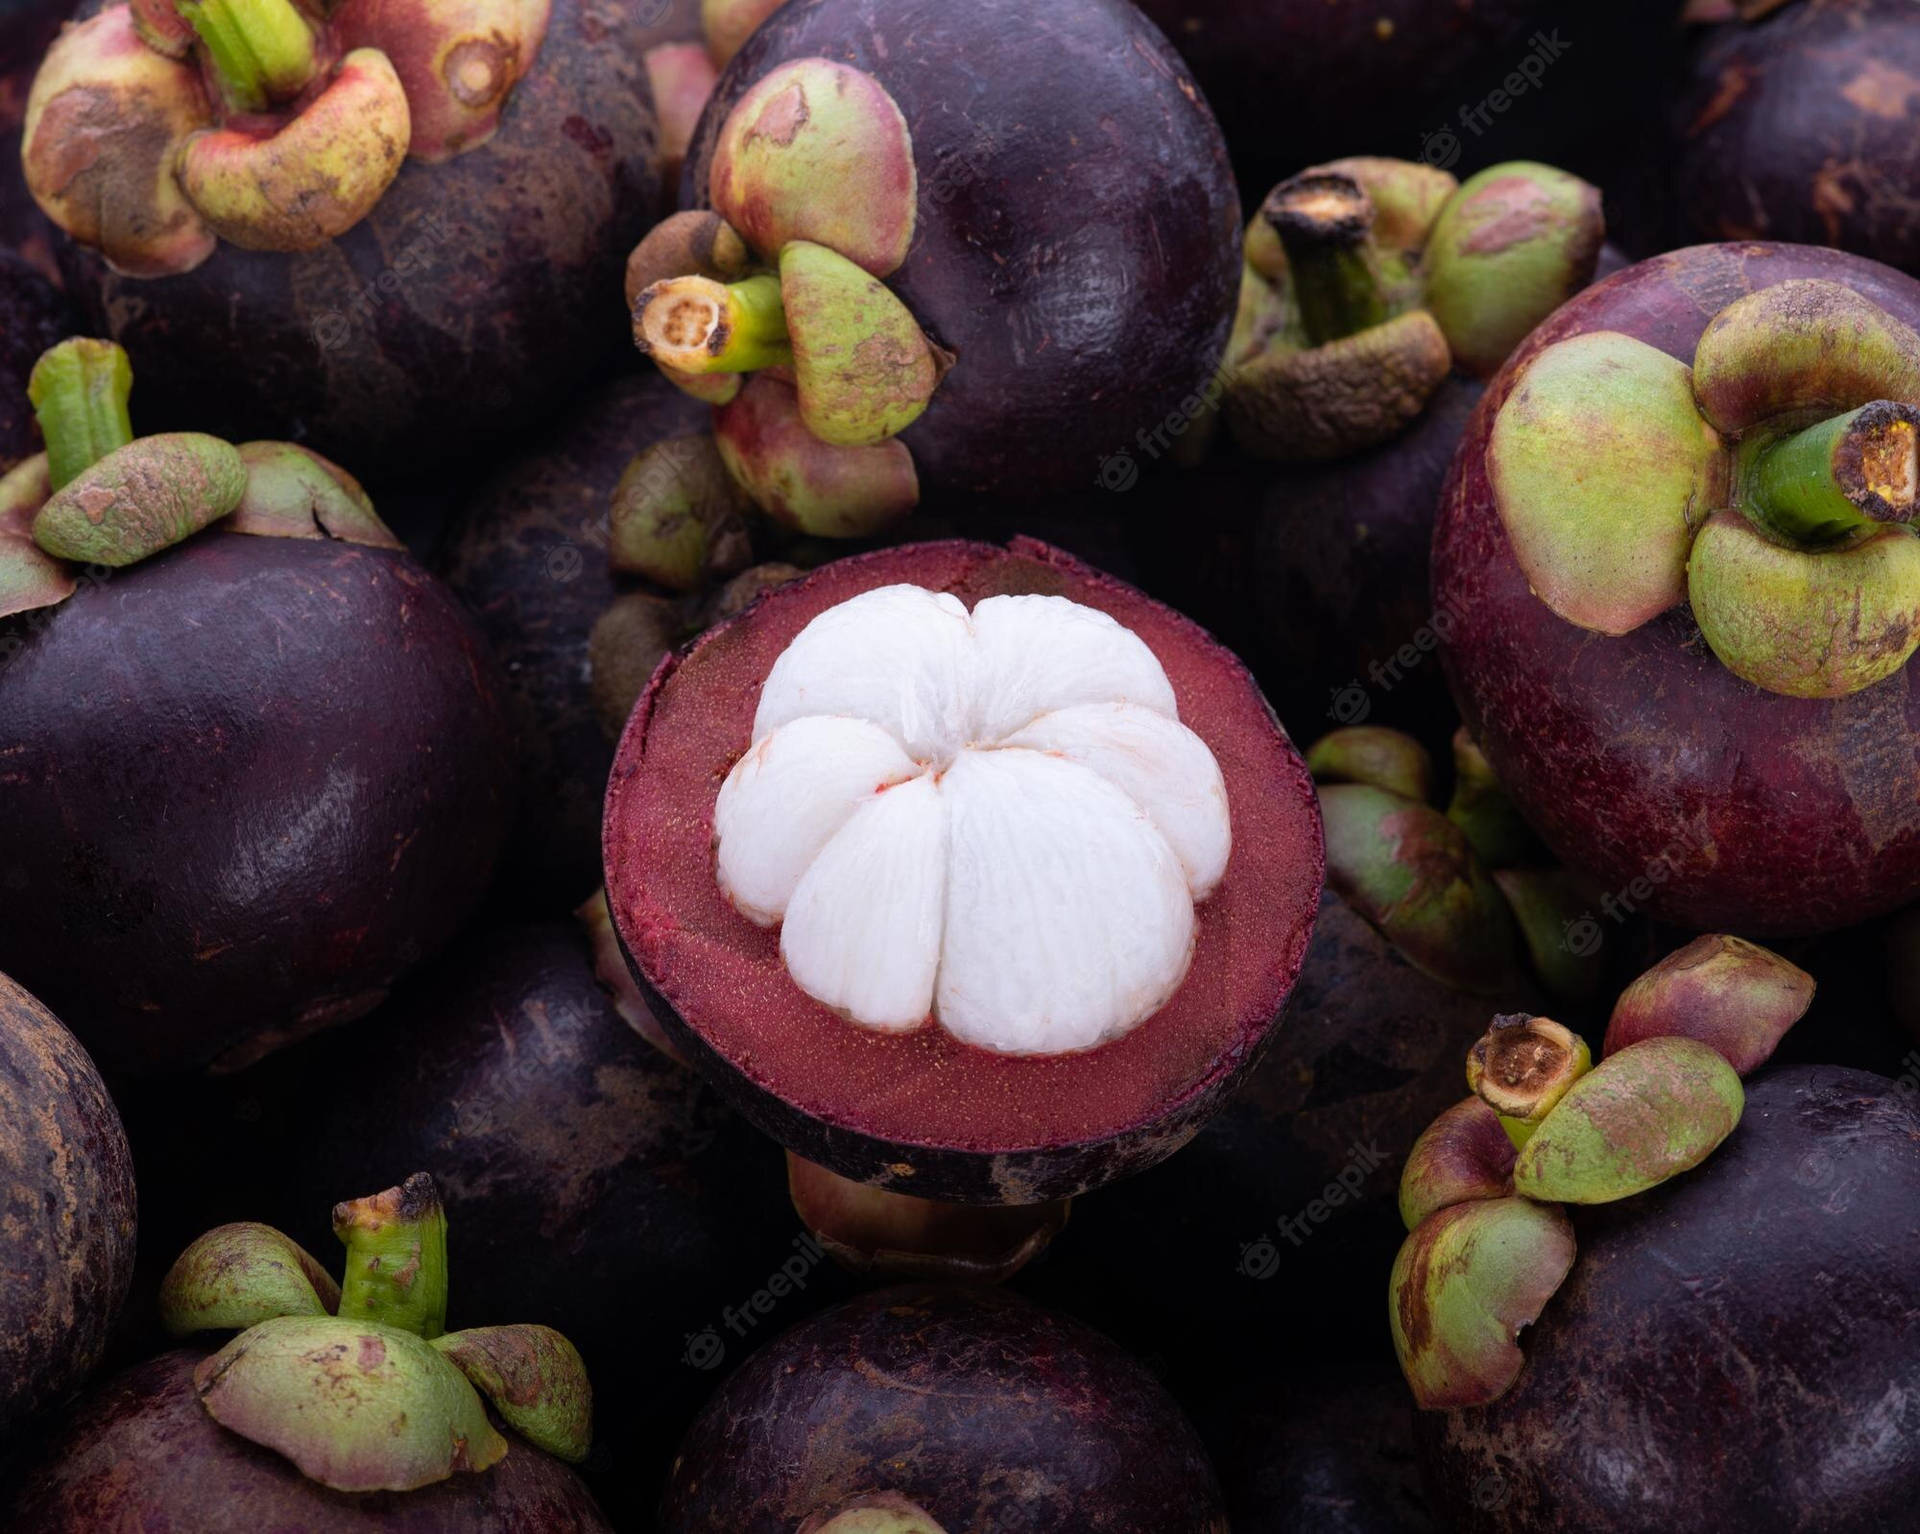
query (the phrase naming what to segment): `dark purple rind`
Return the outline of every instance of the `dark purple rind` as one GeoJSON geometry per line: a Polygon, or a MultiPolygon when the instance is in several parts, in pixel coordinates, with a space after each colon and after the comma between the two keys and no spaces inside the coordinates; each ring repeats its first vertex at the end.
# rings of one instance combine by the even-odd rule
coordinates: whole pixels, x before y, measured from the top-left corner
{"type": "MultiPolygon", "coordinates": [[[[758,605],[662,662],[634,711],[616,757],[603,830],[609,901],[619,945],[641,994],[675,1046],[747,1119],[790,1150],[849,1179],[947,1202],[982,1204],[1035,1203],[1068,1197],[1153,1166],[1185,1144],[1257,1061],[1272,1037],[1307,951],[1312,922],[1302,913],[1296,928],[1280,905],[1266,912],[1261,944],[1279,944],[1244,1005],[1260,1005],[1260,1016],[1236,1016],[1208,1067],[1146,1117],[1094,1138],[1047,1138],[996,1150],[975,1130],[970,1142],[906,1141],[836,1121],[798,1106],[723,1054],[683,1018],[636,950],[640,930],[628,904],[643,899],[663,912],[657,937],[682,918],[666,911],[672,895],[649,887],[651,871],[630,868],[633,802],[640,798],[655,714],[678,669],[737,624],[752,623],[758,605]]],[[[942,567],[976,599],[993,591],[1042,589],[1096,602],[1145,603],[1140,593],[1044,544],[1017,537],[1007,549],[958,542],[914,545],[839,560],[810,579],[835,583],[818,590],[851,592],[890,581],[924,579],[942,567]]],[[[1287,776],[1268,785],[1268,812],[1294,816],[1289,834],[1309,834],[1311,879],[1318,889],[1324,856],[1310,778],[1249,675],[1199,627],[1156,605],[1156,619],[1172,642],[1200,647],[1168,668],[1177,674],[1212,670],[1216,684],[1248,692],[1283,750],[1287,776]]],[[[904,1097],[936,1086],[947,1105],[967,1103],[966,1076],[1021,1070],[1021,1062],[968,1050],[950,1077],[899,1078],[900,1055],[887,1066],[904,1097]]],[[[1113,1056],[1145,1041],[1146,1030],[1184,1004],[1185,986],[1164,1010],[1124,1039],[1064,1063],[1081,1087],[1117,1065],[1113,1056]]],[[[714,991],[713,1005],[746,1006],[711,948],[697,983],[714,991]]],[[[1230,864],[1226,882],[1200,911],[1202,953],[1236,880],[1230,864]]],[[[724,955],[735,971],[780,962],[762,931],[753,941],[767,956],[724,955]]],[[[798,581],[760,599],[785,606],[819,599],[798,581]]],[[[677,816],[678,827],[712,825],[710,802],[677,816]]],[[[796,1007],[815,1007],[781,974],[776,984],[796,1007]]],[[[1030,1100],[1037,1086],[1031,1081],[1009,1087],[1016,1100],[1030,1100]]],[[[1267,952],[1221,945],[1215,954],[1267,952]]],[[[836,1103],[835,1116],[851,1114],[859,1104],[836,1103]]],[[[752,697],[744,694],[724,707],[745,709],[752,697]]],[[[683,990],[696,982],[686,974],[674,976],[683,990]]],[[[936,1050],[964,1048],[936,1037],[936,1050]]],[[[751,712],[741,713],[742,748],[751,712]]],[[[744,934],[745,919],[729,915],[744,934]]]]}
{"type": "Polygon", "coordinates": [[[1750,1083],[1742,1124],[1701,1168],[1632,1199],[1578,1213],[1579,1256],[1570,1278],[1522,1341],[1528,1364],[1509,1394],[1487,1409],[1417,1415],[1416,1435],[1437,1507],[1464,1534],[1583,1534],[1592,1530],[1819,1530],[1821,1534],[1880,1534],[1911,1527],[1920,1492],[1920,1339],[1913,1324],[1915,1271],[1920,1270],[1920,1113],[1913,1093],[1882,1077],[1829,1066],[1772,1070],[1750,1083]]]}
{"type": "Polygon", "coordinates": [[[654,6],[555,0],[545,40],[489,142],[440,165],[408,161],[370,216],[336,241],[300,256],[225,246],[193,273],[154,281],[119,276],[94,253],[62,240],[62,268],[91,325],[131,354],[146,430],[199,429],[237,440],[294,436],[374,483],[427,478],[498,450],[503,441],[537,423],[620,356],[627,342],[621,295],[625,259],[665,202],[645,48],[688,33],[691,0],[658,19],[654,6]]]}
{"type": "Polygon", "coordinates": [[[1323,896],[1312,943],[1282,1024],[1258,1065],[1185,1149],[1124,1185],[1077,1199],[1069,1228],[1034,1272],[1028,1287],[1135,1341],[1174,1361],[1175,1380],[1197,1398],[1224,1367],[1221,1336],[1258,1359],[1299,1347],[1300,1315],[1309,1310],[1323,1324],[1371,1328],[1379,1323],[1378,1294],[1353,1282],[1355,1272],[1385,1272],[1405,1233],[1396,1207],[1400,1174],[1414,1141],[1436,1116],[1465,1096],[1465,1053],[1500,1009],[1538,1010],[1539,998],[1526,986],[1495,997],[1468,996],[1411,967],[1381,934],[1330,891],[1323,896]]]}
{"type": "Polygon", "coordinates": [[[1277,180],[1310,163],[1360,153],[1420,159],[1464,175],[1496,160],[1525,157],[1571,166],[1584,173],[1613,159],[1667,57],[1679,50],[1676,7],[1665,0],[1630,0],[1609,9],[1603,27],[1557,0],[1378,0],[1363,6],[1316,0],[1143,0],[1142,8],[1186,58],[1224,126],[1250,209],[1277,180]],[[1563,45],[1497,109],[1487,99],[1535,53],[1536,30],[1563,45]]]}
{"type": "Polygon", "coordinates": [[[1675,203],[1687,236],[1694,239],[1764,239],[1829,245],[1910,271],[1920,268],[1920,32],[1909,0],[1794,0],[1755,22],[1730,21],[1707,30],[1692,47],[1685,87],[1672,108],[1677,142],[1675,203]]]}
{"type": "Polygon", "coordinates": [[[919,181],[918,223],[905,265],[886,279],[930,336],[958,357],[921,418],[903,434],[928,503],[976,492],[1028,500],[1091,486],[1102,465],[1204,388],[1223,353],[1238,291],[1238,202],[1219,129],[1174,52],[1126,0],[972,0],[789,0],[752,37],[724,71],[695,134],[683,179],[683,203],[706,205],[708,172],[720,128],[735,101],[780,62],[817,55],[851,64],[875,76],[897,101],[911,133],[919,181]]]}
{"type": "Polygon", "coordinates": [[[1749,291],[1795,277],[1840,281],[1909,324],[1920,323],[1920,282],[1856,257],[1808,246],[1759,245],[1694,246],[1629,268],[1570,301],[1533,333],[1490,385],[1470,422],[1443,494],[1434,543],[1434,602],[1453,618],[1440,654],[1464,719],[1514,800],[1562,862],[1591,876],[1616,901],[1696,931],[1729,931],[1753,938],[1832,930],[1909,903],[1920,890],[1920,666],[1841,700],[1802,700],[1771,694],[1738,679],[1712,655],[1684,605],[1617,639],[1595,635],[1559,620],[1528,588],[1494,506],[1485,466],[1487,437],[1521,367],[1552,342],[1595,329],[1621,330],[1687,361],[1711,315],[1749,291]]]}
{"type": "Polygon", "coordinates": [[[24,1420],[67,1395],[100,1360],[133,1276],[136,1218],[133,1162],[119,1116],[91,1059],[75,1038],[27,991],[0,974],[0,1444],[24,1420]]]}
{"type": "Polygon", "coordinates": [[[601,808],[614,753],[592,706],[587,645],[592,626],[623,588],[612,575],[607,546],[608,501],[630,459],[658,441],[707,430],[711,412],[649,369],[584,400],[559,426],[488,480],[467,504],[440,563],[447,580],[472,610],[507,672],[523,764],[523,793],[518,821],[504,861],[506,892],[530,909],[567,910],[587,897],[601,882],[599,842],[601,808]]]}
{"type": "Polygon", "coordinates": [[[41,449],[40,434],[26,389],[38,357],[73,330],[73,317],[67,299],[36,266],[10,249],[0,248],[0,474],[41,449]]]}
{"type": "Polygon", "coordinates": [[[0,962],[46,999],[110,1069],[154,1073],[245,1061],[305,1033],[366,1013],[404,970],[441,948],[482,895],[507,829],[513,794],[511,743],[499,671],[471,620],[442,585],[405,554],[346,543],[237,536],[212,531],[141,565],[88,582],[60,608],[13,620],[0,664],[0,962]]]}
{"type": "Polygon", "coordinates": [[[1453,712],[1433,651],[1437,632],[1429,569],[1434,513],[1449,464],[1482,385],[1455,374],[1447,380],[1409,431],[1385,445],[1332,465],[1279,466],[1230,452],[1197,469],[1158,478],[1141,487],[1150,503],[1132,522],[1147,589],[1205,624],[1249,661],[1290,730],[1307,740],[1337,724],[1376,723],[1396,726],[1438,743],[1452,732],[1453,712]]]}
{"type": "Polygon", "coordinates": [[[1191,1427],[1151,1374],[1102,1335],[1001,1291],[917,1286],[869,1294],[802,1324],[761,1350],[726,1381],[683,1441],[663,1503],[663,1534],[788,1534],[806,1518],[868,1492],[893,1491],[922,1507],[950,1533],[1072,1529],[1078,1534],[1226,1534],[1226,1521],[1215,1476],[1191,1427]]]}
{"type": "Polygon", "coordinates": [[[11,1496],[0,1492],[0,1526],[39,1534],[94,1534],[107,1529],[138,1529],[143,1534],[601,1534],[610,1529],[586,1488],[570,1469],[514,1437],[505,1458],[485,1473],[464,1473],[409,1493],[341,1493],[308,1480],[284,1458],[219,1426],[202,1405],[192,1380],[202,1352],[182,1350],[163,1354],[116,1377],[85,1398],[23,1467],[11,1496]]]}

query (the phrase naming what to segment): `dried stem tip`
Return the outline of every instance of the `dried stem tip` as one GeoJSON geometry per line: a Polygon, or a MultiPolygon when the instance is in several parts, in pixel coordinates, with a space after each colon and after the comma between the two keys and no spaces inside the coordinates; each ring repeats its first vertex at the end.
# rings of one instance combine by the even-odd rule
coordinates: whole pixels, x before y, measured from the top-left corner
{"type": "Polygon", "coordinates": [[[1316,347],[1376,326],[1388,319],[1390,313],[1371,259],[1370,239],[1375,213],[1366,191],[1354,177],[1335,172],[1308,171],[1283,182],[1269,194],[1261,214],[1279,237],[1285,251],[1303,328],[1316,347]]]}
{"type": "Polygon", "coordinates": [[[748,372],[792,363],[793,357],[778,277],[763,275],[728,284],[693,274],[654,283],[641,293],[635,307],[634,330],[637,348],[666,367],[689,374],[748,372]]]}
{"type": "Polygon", "coordinates": [[[333,1229],[347,1249],[338,1314],[344,1318],[375,1321],[431,1340],[444,1332],[447,1289],[446,1222],[435,1185],[428,1174],[416,1173],[400,1186],[375,1195],[334,1206],[333,1229]]]}
{"type": "Polygon", "coordinates": [[[1540,1122],[1591,1065],[1590,1050],[1583,1039],[1555,1021],[1515,1013],[1499,1016],[1470,1052],[1467,1071],[1469,1089],[1500,1114],[1512,1135],[1517,1127],[1529,1130],[1540,1122]]]}
{"type": "Polygon", "coordinates": [[[1914,520],[1920,493],[1920,410],[1911,405],[1883,400],[1820,422],[1759,451],[1752,464],[1748,489],[1759,519],[1783,536],[1808,544],[1830,543],[1869,523],[1909,523],[1914,520]]]}

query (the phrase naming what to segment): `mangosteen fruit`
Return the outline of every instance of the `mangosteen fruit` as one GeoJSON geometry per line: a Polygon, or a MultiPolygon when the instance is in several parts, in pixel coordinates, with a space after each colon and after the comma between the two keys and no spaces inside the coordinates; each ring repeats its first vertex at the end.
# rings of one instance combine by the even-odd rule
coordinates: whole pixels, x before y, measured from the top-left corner
{"type": "Polygon", "coordinates": [[[682,214],[650,235],[628,270],[636,342],[645,354],[716,407],[715,430],[730,470],[763,509],[812,533],[860,537],[918,505],[982,495],[1031,503],[1092,486],[1100,466],[1209,385],[1233,322],[1237,201],[1219,129],[1175,53],[1125,0],[1073,0],[1043,7],[1005,0],[954,7],[918,0],[795,0],[772,11],[722,71],[687,158],[682,214]]]}
{"type": "MultiPolygon", "coordinates": [[[[1156,588],[1240,646],[1272,688],[1282,716],[1304,729],[1373,718],[1440,735],[1450,710],[1432,650],[1448,616],[1435,610],[1428,577],[1432,519],[1441,484],[1484,378],[1540,319],[1592,279],[1603,244],[1599,191],[1565,172],[1530,161],[1491,166],[1463,183],[1431,164],[1356,156],[1309,169],[1276,186],[1246,230],[1241,303],[1219,395],[1234,447],[1219,460],[1164,479],[1164,492],[1134,524],[1156,588]]],[[[1196,457],[1215,423],[1210,418],[1176,438],[1153,434],[1141,442],[1146,455],[1196,457]]]]}
{"type": "Polygon", "coordinates": [[[1453,1527],[1473,1531],[1789,1528],[1865,1534],[1906,1526],[1920,1482],[1913,1415],[1920,1365],[1910,1321],[1914,1264],[1920,1260],[1920,1116],[1911,1093],[1870,1072],[1795,1065],[1771,1069],[1749,1084],[1741,1126],[1706,1164],[1634,1199],[1576,1211],[1579,1255],[1567,1280],[1525,1335],[1525,1364],[1511,1388],[1490,1405],[1418,1414],[1416,1428],[1430,1491],[1453,1527]]]}
{"type": "Polygon", "coordinates": [[[394,1189],[334,1206],[333,1226],[347,1253],[340,1281],[282,1232],[257,1222],[225,1225],[200,1236],[177,1260],[161,1288],[162,1317],[175,1336],[225,1330],[238,1333],[214,1354],[170,1353],[123,1376],[82,1407],[27,1471],[14,1508],[17,1527],[87,1529],[131,1515],[204,1529],[605,1529],[591,1497],[559,1462],[584,1458],[592,1435],[592,1393],[579,1356],[565,1336],[544,1326],[518,1323],[447,1333],[447,1221],[431,1177],[416,1173],[394,1189]]]}
{"type": "Polygon", "coordinates": [[[1042,1205],[1155,1163],[1187,1140],[1259,1055],[1304,958],[1323,871],[1319,819],[1306,769],[1240,664],[1187,620],[1047,546],[1018,539],[1007,548],[959,542],[908,545],[839,561],[773,591],[660,666],[625,731],[609,785],[604,840],[611,917],[636,979],[673,1043],[788,1150],[853,1181],[945,1203],[1042,1205]]]}
{"type": "Polygon", "coordinates": [[[1468,726],[1515,802],[1557,855],[1603,888],[1608,914],[1641,910],[1690,930],[1725,928],[1760,936],[1829,931],[1899,907],[1920,894],[1920,675],[1907,662],[1920,637],[1920,539],[1913,526],[1920,417],[1920,284],[1874,262],[1810,247],[1751,244],[1692,247],[1626,269],[1570,301],[1530,336],[1486,390],[1451,470],[1434,536],[1434,602],[1451,616],[1439,650],[1468,726]]]}
{"type": "Polygon", "coordinates": [[[1690,0],[1688,17],[1701,24],[1690,46],[1684,85],[1674,108],[1674,204],[1686,235],[1698,240],[1776,240],[1833,246],[1910,272],[1920,269],[1920,218],[1913,209],[1920,190],[1920,111],[1912,85],[1920,75],[1920,40],[1909,5],[1892,0],[1690,0]]]}
{"type": "Polygon", "coordinates": [[[0,1178],[4,1263],[0,1265],[0,1443],[28,1417],[68,1395],[100,1360],[132,1278],[136,1217],[133,1163],[119,1115],[87,1052],[33,996],[0,974],[0,1178]]]}
{"type": "Polygon", "coordinates": [[[376,477],[432,479],[525,426],[612,360],[612,305],[622,258],[662,210],[661,125],[649,76],[649,48],[688,33],[688,5],[442,4],[434,0],[202,0],[96,4],[48,50],[26,107],[25,166],[33,198],[66,233],[60,260],[89,324],[127,346],[162,406],[160,425],[210,427],[237,440],[298,428],[302,440],[376,477]]]}
{"type": "Polygon", "coordinates": [[[104,342],[57,346],[35,369],[33,392],[48,448],[0,483],[0,568],[6,572],[0,739],[8,742],[0,815],[10,829],[0,860],[0,960],[48,1001],[111,1069],[152,1073],[245,1063],[294,1037],[368,1012],[400,973],[444,945],[482,894],[506,831],[513,798],[511,742],[496,664],[456,599],[399,546],[350,475],[302,448],[282,443],[231,444],[197,432],[131,438],[126,354],[104,342]]]}
{"type": "Polygon", "coordinates": [[[41,355],[72,330],[72,316],[66,298],[42,272],[12,249],[0,249],[0,476],[39,450],[39,435],[27,393],[31,372],[41,355]]]}
{"type": "Polygon", "coordinates": [[[681,1443],[662,1508],[664,1534],[882,1534],[950,1534],[979,1529],[1072,1529],[1111,1534],[1223,1534],[1227,1527],[1216,1477],[1190,1424],[1151,1374],[1099,1333],[998,1290],[911,1285],[863,1296],[801,1324],[764,1348],[727,1379],[681,1443]]]}
{"type": "MultiPolygon", "coordinates": [[[[609,503],[633,465],[648,465],[665,486],[681,484],[677,467],[649,454],[658,444],[702,441],[708,413],[660,378],[642,375],[616,381],[569,412],[568,419],[487,478],[460,512],[441,562],[447,581],[470,608],[507,672],[523,768],[522,803],[506,864],[513,889],[549,911],[576,904],[600,883],[599,827],[613,745],[595,704],[588,636],[631,583],[620,580],[609,558],[609,503]]],[[[633,658],[646,675],[679,637],[683,622],[670,600],[644,594],[624,611],[628,631],[651,619],[659,641],[633,658]]],[[[713,562],[696,553],[695,574],[705,578],[713,562]]]]}

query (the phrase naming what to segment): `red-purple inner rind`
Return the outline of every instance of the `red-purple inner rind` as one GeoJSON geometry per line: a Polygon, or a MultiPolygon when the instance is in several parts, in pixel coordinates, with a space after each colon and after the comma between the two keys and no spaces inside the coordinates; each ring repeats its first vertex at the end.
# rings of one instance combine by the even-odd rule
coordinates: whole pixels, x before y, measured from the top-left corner
{"type": "Polygon", "coordinates": [[[1734,931],[1754,938],[1832,930],[1909,903],[1920,888],[1920,667],[1915,666],[1848,698],[1808,701],[1767,693],[1733,675],[1709,650],[1684,604],[1619,638],[1596,635],[1560,620],[1531,592],[1493,502],[1485,458],[1493,421],[1523,367],[1553,342],[1598,330],[1623,331],[1689,363],[1708,320],[1744,294],[1791,279],[1826,279],[1851,288],[1910,326],[1920,323],[1920,283],[1884,266],[1816,246],[1751,243],[1686,248],[1627,268],[1572,299],[1532,333],[1489,386],[1469,423],[1440,502],[1433,549],[1434,608],[1450,618],[1440,654],[1461,713],[1504,784],[1558,857],[1595,878],[1611,895],[1608,916],[1642,910],[1691,929],[1734,931]]]}
{"type": "Polygon", "coordinates": [[[1041,543],[1017,538],[1008,550],[964,541],[916,545],[842,561],[764,597],[753,609],[661,665],[624,732],[610,786],[603,834],[610,904],[628,959],[672,1030],[769,1133],[853,1176],[871,1172],[872,1144],[999,1157],[1033,1152],[1050,1170],[1024,1185],[1018,1165],[999,1168],[994,1187],[973,1192],[1010,1201],[1057,1196],[1060,1179],[1091,1181],[1156,1160],[1177,1146],[1260,1051],[1304,959],[1324,868],[1318,814],[1309,774],[1242,665],[1196,626],[1130,588],[1041,543]],[[1173,683],[1182,718],[1214,751],[1227,786],[1235,843],[1225,879],[1198,911],[1197,946],[1190,974],[1169,1005],[1122,1038],[1092,1051],[1046,1058],[1002,1056],[959,1043],[936,1025],[894,1036],[861,1029],[796,989],[780,959],[777,930],[756,927],[728,904],[716,882],[712,851],[714,801],[729,770],[748,747],[761,684],[776,659],[809,619],[862,591],[900,582],[953,593],[969,606],[997,593],[1050,592],[1105,611],[1149,644],[1173,683]],[[1050,1159],[1047,1152],[1082,1152],[1125,1135],[1145,1135],[1142,1153],[1050,1159]]]}

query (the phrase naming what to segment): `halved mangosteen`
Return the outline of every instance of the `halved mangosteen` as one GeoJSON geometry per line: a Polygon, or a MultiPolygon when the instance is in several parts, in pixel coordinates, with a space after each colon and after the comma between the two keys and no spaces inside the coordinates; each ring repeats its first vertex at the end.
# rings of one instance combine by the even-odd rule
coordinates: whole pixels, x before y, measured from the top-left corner
{"type": "Polygon", "coordinates": [[[1045,545],[1017,539],[1007,548],[956,542],[908,546],[841,561],[774,592],[660,667],[628,726],[616,760],[604,821],[609,904],[632,970],[669,1035],[762,1128],[795,1152],[848,1179],[924,1198],[972,1204],[1042,1204],[1153,1164],[1184,1143],[1258,1056],[1304,959],[1324,866],[1318,813],[1307,770],[1241,665],[1187,620],[1045,545]]]}

